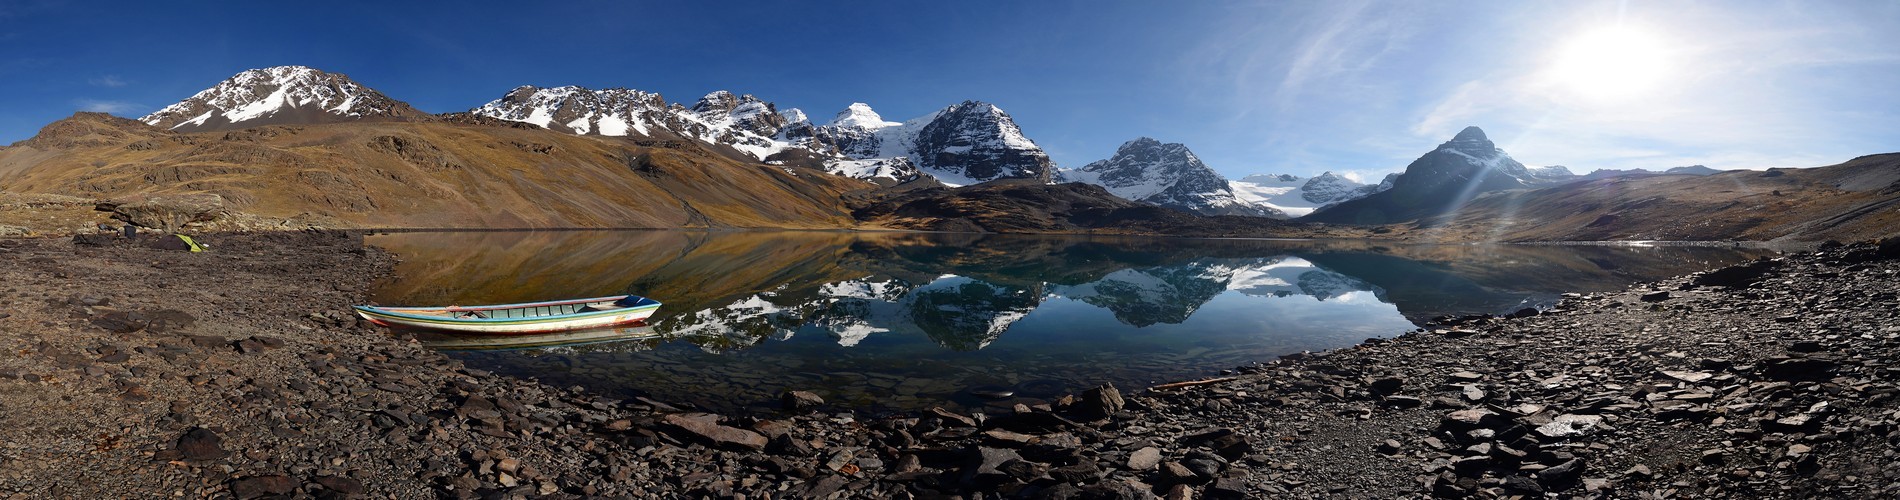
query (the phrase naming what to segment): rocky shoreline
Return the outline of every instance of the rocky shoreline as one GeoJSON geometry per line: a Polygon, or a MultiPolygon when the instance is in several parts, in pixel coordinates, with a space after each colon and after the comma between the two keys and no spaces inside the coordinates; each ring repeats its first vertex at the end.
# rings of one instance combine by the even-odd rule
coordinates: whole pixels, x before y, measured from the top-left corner
{"type": "Polygon", "coordinates": [[[1298,355],[1237,369],[1224,378],[1143,389],[1102,387],[1052,404],[986,416],[939,411],[885,418],[859,417],[793,392],[782,414],[714,415],[652,400],[619,401],[475,370],[357,321],[346,312],[393,260],[345,232],[282,232],[210,235],[211,253],[186,253],[109,239],[0,239],[0,364],[0,494],[13,498],[80,497],[528,497],[791,498],[878,497],[1182,498],[1478,496],[1651,497],[1882,497],[1900,495],[1899,367],[1892,360],[1900,341],[1900,241],[1840,247],[1642,285],[1620,293],[1569,296],[1557,309],[1515,318],[1449,318],[1420,331],[1327,353],[1298,355]]]}

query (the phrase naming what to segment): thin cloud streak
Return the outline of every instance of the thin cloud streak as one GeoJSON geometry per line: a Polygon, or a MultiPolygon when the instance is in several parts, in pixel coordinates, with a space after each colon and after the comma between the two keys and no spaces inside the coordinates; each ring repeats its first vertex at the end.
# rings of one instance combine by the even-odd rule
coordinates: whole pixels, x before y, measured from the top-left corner
{"type": "Polygon", "coordinates": [[[134,103],[121,101],[88,99],[76,99],[73,104],[81,111],[107,113],[117,115],[123,115],[129,113],[136,113],[146,108],[142,105],[134,103]]]}
{"type": "Polygon", "coordinates": [[[87,80],[89,84],[98,87],[119,88],[128,86],[130,83],[117,75],[107,75],[100,77],[87,80]]]}

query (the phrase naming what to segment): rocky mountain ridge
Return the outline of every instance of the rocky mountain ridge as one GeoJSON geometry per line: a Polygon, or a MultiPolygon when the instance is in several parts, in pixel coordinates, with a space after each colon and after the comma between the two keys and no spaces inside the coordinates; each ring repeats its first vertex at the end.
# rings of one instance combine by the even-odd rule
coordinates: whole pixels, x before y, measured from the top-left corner
{"type": "Polygon", "coordinates": [[[1057,180],[1064,182],[1079,182],[1103,186],[1110,192],[1122,198],[1209,215],[1241,215],[1286,218],[1288,213],[1241,199],[1223,176],[1206,165],[1184,145],[1179,143],[1163,143],[1151,138],[1143,137],[1123,143],[1111,158],[1094,162],[1079,169],[1060,171],[1057,180]]]}
{"type": "Polygon", "coordinates": [[[968,100],[906,122],[887,122],[868,105],[854,102],[826,125],[813,125],[803,111],[793,108],[780,112],[775,104],[753,97],[720,90],[706,95],[691,107],[668,103],[659,94],[627,89],[591,90],[575,86],[546,89],[524,85],[497,100],[471,110],[470,114],[527,123],[574,134],[613,136],[679,136],[734,148],[753,161],[787,163],[789,157],[815,156],[815,163],[833,174],[893,184],[929,177],[950,185],[964,185],[1004,178],[1049,179],[1054,165],[1044,152],[1027,138],[1009,115],[993,104],[968,100]]]}

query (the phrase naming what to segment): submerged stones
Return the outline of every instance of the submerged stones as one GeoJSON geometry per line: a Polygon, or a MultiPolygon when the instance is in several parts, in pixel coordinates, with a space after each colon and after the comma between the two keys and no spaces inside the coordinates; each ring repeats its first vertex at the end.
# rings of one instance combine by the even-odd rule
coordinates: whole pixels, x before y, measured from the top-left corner
{"type": "Polygon", "coordinates": [[[796,411],[804,411],[814,409],[825,404],[825,400],[813,393],[805,391],[787,391],[782,393],[780,398],[782,407],[787,410],[796,411]]]}

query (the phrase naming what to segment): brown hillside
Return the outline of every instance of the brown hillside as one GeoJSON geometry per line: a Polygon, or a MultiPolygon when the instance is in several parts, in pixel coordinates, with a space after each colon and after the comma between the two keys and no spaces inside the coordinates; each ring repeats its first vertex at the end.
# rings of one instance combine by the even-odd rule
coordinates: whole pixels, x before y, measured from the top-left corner
{"type": "Polygon", "coordinates": [[[448,122],[369,122],[262,127],[224,132],[175,133],[109,115],[82,113],[46,126],[38,136],[0,150],[0,192],[62,195],[105,200],[143,195],[207,193],[221,195],[228,210],[266,217],[326,220],[343,227],[745,227],[834,228],[855,224],[840,200],[844,192],[872,187],[862,182],[805,170],[739,162],[686,141],[585,137],[537,129],[448,122]]]}
{"type": "Polygon", "coordinates": [[[1477,198],[1455,213],[1421,221],[1410,235],[1426,239],[1478,241],[1631,240],[1744,240],[1853,241],[1900,234],[1900,152],[1866,156],[1828,167],[1758,171],[1731,171],[1705,176],[1671,175],[1614,178],[1574,183],[1545,189],[1499,192],[1477,198]]]}

